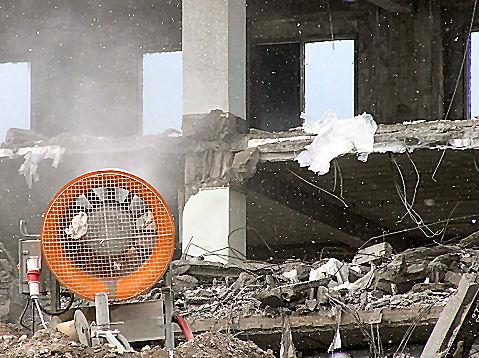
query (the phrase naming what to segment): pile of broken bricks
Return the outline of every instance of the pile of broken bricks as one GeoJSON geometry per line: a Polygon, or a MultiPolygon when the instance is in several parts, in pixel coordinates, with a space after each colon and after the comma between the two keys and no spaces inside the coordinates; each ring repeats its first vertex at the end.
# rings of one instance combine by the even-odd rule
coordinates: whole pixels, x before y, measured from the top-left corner
{"type": "Polygon", "coordinates": [[[474,234],[456,244],[414,248],[395,254],[388,243],[381,243],[359,250],[351,262],[341,261],[335,258],[328,258],[309,263],[297,261],[288,261],[281,263],[271,263],[247,261],[236,265],[215,263],[191,259],[173,262],[172,267],[176,310],[190,321],[213,319],[223,319],[234,320],[241,317],[258,316],[275,317],[285,313],[299,315],[318,313],[330,313],[332,308],[340,304],[345,304],[356,310],[375,310],[385,307],[393,309],[415,305],[428,306],[444,306],[450,295],[454,293],[463,274],[477,272],[479,268],[476,262],[479,251],[474,248],[479,235],[474,234]]]}

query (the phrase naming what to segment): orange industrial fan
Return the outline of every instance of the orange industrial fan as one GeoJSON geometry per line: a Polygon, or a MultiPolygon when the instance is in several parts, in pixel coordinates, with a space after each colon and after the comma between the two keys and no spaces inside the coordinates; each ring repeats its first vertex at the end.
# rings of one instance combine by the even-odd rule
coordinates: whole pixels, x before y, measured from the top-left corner
{"type": "Polygon", "coordinates": [[[175,236],[173,218],[164,200],[154,188],[142,179],[125,172],[114,170],[105,170],[85,174],[73,180],[60,190],[52,200],[44,216],[41,233],[41,245],[44,258],[51,271],[61,284],[77,295],[88,300],[94,300],[96,293],[107,293],[110,301],[122,301],[134,298],[148,290],[163,276],[172,259],[175,242],[175,236]]]}

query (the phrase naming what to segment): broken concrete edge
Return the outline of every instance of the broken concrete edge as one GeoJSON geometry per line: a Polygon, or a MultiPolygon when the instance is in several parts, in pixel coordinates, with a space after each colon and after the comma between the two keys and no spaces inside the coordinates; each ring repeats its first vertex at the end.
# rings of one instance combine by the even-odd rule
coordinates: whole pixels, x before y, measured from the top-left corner
{"type": "Polygon", "coordinates": [[[4,143],[0,145],[0,159],[16,159],[22,157],[34,148],[40,148],[61,147],[67,154],[81,154],[85,155],[89,154],[106,153],[129,153],[137,151],[150,150],[160,153],[183,154],[197,150],[202,146],[193,139],[187,139],[181,136],[155,135],[150,135],[139,137],[112,138],[83,136],[70,133],[66,133],[59,136],[36,142],[28,143],[17,143],[8,145],[4,143]]]}
{"type": "MultiPolygon", "coordinates": [[[[444,149],[461,150],[479,149],[479,120],[460,120],[454,121],[441,120],[423,122],[419,121],[402,124],[392,124],[388,125],[380,124],[374,137],[373,153],[398,153],[411,152],[417,149],[444,150],[444,149]]],[[[292,160],[313,141],[315,135],[307,134],[300,127],[288,132],[269,133],[251,129],[247,147],[258,148],[260,152],[260,161],[283,161],[292,160]]]]}
{"type": "Polygon", "coordinates": [[[253,176],[256,172],[260,157],[259,149],[254,148],[250,148],[245,150],[237,152],[233,152],[227,149],[223,150],[205,150],[192,153],[186,155],[185,170],[186,202],[193,195],[197,193],[202,188],[235,187],[238,191],[240,186],[253,176]]]}
{"type": "Polygon", "coordinates": [[[468,353],[474,340],[465,338],[464,335],[475,337],[477,333],[471,327],[467,327],[468,324],[477,327],[476,313],[470,311],[477,311],[477,298],[479,287],[477,280],[477,274],[463,274],[459,283],[457,292],[449,298],[424,348],[421,358],[430,358],[449,355],[457,356],[454,352],[459,350],[462,352],[468,353]]]}
{"type": "MultiPolygon", "coordinates": [[[[383,308],[382,315],[381,327],[407,327],[416,322],[418,326],[431,326],[436,323],[443,309],[441,306],[432,306],[425,314],[421,314],[425,307],[418,306],[413,308],[395,309],[383,308]]],[[[335,317],[329,310],[324,312],[317,312],[307,315],[289,315],[289,322],[293,333],[302,333],[322,331],[329,332],[335,330],[337,322],[335,317]]],[[[233,325],[233,329],[237,331],[244,331],[250,334],[264,334],[281,333],[283,326],[283,317],[278,317],[252,316],[250,317],[240,317],[238,321],[233,325]]],[[[213,330],[218,331],[225,331],[228,326],[228,319],[206,319],[202,320],[196,319],[188,322],[193,332],[199,333],[213,330]]],[[[350,313],[346,311],[343,313],[340,327],[341,331],[358,329],[358,320],[350,313]]],[[[373,309],[372,311],[358,311],[358,315],[360,319],[361,323],[368,324],[376,313],[373,309]]]]}
{"type": "MultiPolygon", "coordinates": [[[[13,155],[22,147],[58,145],[73,153],[83,153],[142,150],[148,148],[163,152],[170,152],[180,154],[225,147],[237,152],[257,147],[261,154],[261,160],[267,159],[267,153],[289,155],[282,158],[294,159],[290,152],[301,150],[314,139],[315,135],[306,133],[299,127],[286,132],[267,132],[251,128],[247,134],[244,120],[231,114],[216,110],[208,114],[184,116],[184,134],[175,133],[117,138],[97,137],[67,133],[49,138],[31,131],[11,129],[11,134],[20,138],[9,138],[7,142],[0,145],[4,158],[13,155]],[[229,135],[233,135],[227,144],[219,143],[229,135]]],[[[436,121],[421,121],[393,124],[379,124],[375,136],[374,153],[414,151],[416,149],[446,149],[462,150],[479,148],[479,120],[440,120],[436,121]]]]}
{"type": "Polygon", "coordinates": [[[188,260],[176,260],[171,262],[171,268],[175,275],[188,274],[195,274],[214,277],[218,277],[219,274],[222,277],[238,277],[243,272],[255,273],[261,275],[271,271],[271,264],[269,263],[249,261],[247,262],[237,262],[233,264],[217,262],[194,260],[196,261],[188,260]]]}
{"type": "Polygon", "coordinates": [[[353,264],[360,265],[365,264],[376,261],[382,258],[387,258],[391,256],[393,251],[392,247],[388,242],[384,242],[374,245],[368,246],[359,250],[353,259],[353,264]]]}

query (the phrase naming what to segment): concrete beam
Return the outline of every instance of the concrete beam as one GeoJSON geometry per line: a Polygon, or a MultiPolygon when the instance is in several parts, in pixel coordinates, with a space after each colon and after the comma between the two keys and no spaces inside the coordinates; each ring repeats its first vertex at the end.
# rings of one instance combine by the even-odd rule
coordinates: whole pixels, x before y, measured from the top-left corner
{"type": "Polygon", "coordinates": [[[412,12],[412,8],[410,4],[403,1],[391,0],[366,0],[369,2],[375,5],[391,12],[412,12]]]}
{"type": "MultiPolygon", "coordinates": [[[[424,149],[434,150],[439,147],[454,150],[479,150],[479,121],[461,120],[450,121],[446,120],[439,121],[417,121],[406,125],[401,123],[395,124],[379,124],[374,137],[373,153],[401,153],[424,149]]],[[[294,160],[297,154],[313,141],[314,135],[305,134],[302,130],[277,133],[270,133],[256,130],[252,130],[248,142],[248,148],[258,148],[261,162],[277,162],[294,160]]]]}
{"type": "Polygon", "coordinates": [[[246,67],[245,63],[246,53],[246,0],[207,0],[203,1],[191,0],[183,0],[182,11],[183,84],[183,115],[208,113],[212,110],[218,109],[245,119],[246,115],[246,67]]]}
{"type": "MultiPolygon", "coordinates": [[[[250,316],[252,317],[239,317],[232,327],[223,319],[196,320],[189,323],[193,332],[198,334],[212,330],[219,331],[224,331],[227,327],[241,333],[237,335],[241,338],[246,338],[253,341],[261,347],[265,349],[272,347],[278,347],[282,328],[282,317],[250,316]]],[[[426,314],[421,306],[411,307],[412,308],[395,309],[383,308],[382,313],[382,319],[379,327],[382,337],[388,337],[389,344],[398,344],[413,321],[416,320],[414,334],[415,342],[425,342],[439,316],[444,307],[434,306],[426,314]]],[[[326,350],[330,344],[337,326],[336,317],[328,312],[320,312],[299,316],[293,315],[289,317],[291,329],[295,340],[295,345],[298,350],[315,348],[317,350],[326,350]]],[[[366,343],[359,327],[357,319],[347,312],[342,313],[340,329],[342,338],[343,349],[362,346],[366,343]]],[[[359,320],[367,325],[373,318],[375,311],[358,311],[359,320]]]]}

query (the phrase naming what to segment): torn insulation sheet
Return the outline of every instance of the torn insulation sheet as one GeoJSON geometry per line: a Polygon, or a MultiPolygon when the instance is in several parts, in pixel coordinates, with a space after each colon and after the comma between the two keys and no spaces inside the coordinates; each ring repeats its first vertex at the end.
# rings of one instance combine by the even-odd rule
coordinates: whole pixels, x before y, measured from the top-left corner
{"type": "Polygon", "coordinates": [[[305,147],[305,150],[298,155],[296,159],[301,167],[306,167],[318,174],[323,175],[329,171],[330,167],[330,162],[335,158],[344,154],[353,152],[358,153],[358,159],[366,162],[368,154],[373,151],[374,139],[374,135],[377,129],[377,125],[370,114],[364,113],[355,117],[347,119],[339,119],[335,113],[329,110],[324,115],[320,120],[314,121],[303,113],[301,118],[304,119],[303,130],[307,133],[317,135],[311,144],[305,147]]]}
{"type": "Polygon", "coordinates": [[[52,167],[57,168],[66,149],[57,145],[52,146],[48,146],[42,147],[37,146],[33,147],[20,148],[17,153],[19,155],[23,155],[25,160],[19,169],[19,173],[25,176],[26,181],[28,188],[31,188],[33,182],[39,182],[39,176],[37,172],[38,166],[41,161],[45,159],[53,159],[52,167]]]}

